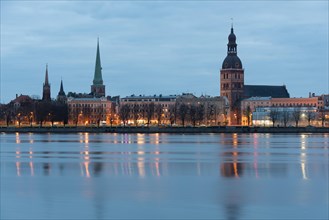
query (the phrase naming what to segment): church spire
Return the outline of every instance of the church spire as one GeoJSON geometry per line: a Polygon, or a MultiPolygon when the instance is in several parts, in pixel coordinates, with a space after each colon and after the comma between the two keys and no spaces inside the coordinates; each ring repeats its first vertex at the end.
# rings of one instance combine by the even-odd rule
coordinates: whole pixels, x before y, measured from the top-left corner
{"type": "Polygon", "coordinates": [[[45,79],[44,85],[49,85],[48,74],[48,64],[46,64],[46,68],[45,79]]]}
{"type": "Polygon", "coordinates": [[[235,55],[237,54],[237,50],[236,37],[234,33],[233,23],[232,22],[231,31],[231,32],[228,37],[228,41],[229,41],[227,45],[228,47],[228,55],[231,54],[235,55]]]}
{"type": "Polygon", "coordinates": [[[105,97],[105,85],[103,85],[102,72],[101,62],[100,59],[99,40],[98,38],[97,42],[97,46],[96,59],[94,76],[93,83],[91,86],[91,94],[95,97],[99,98],[100,97],[105,97]]]}
{"type": "Polygon", "coordinates": [[[45,101],[51,101],[50,90],[50,86],[48,76],[48,63],[46,66],[45,81],[43,85],[43,93],[42,100],[45,101]]]}
{"type": "Polygon", "coordinates": [[[98,38],[97,44],[96,61],[95,66],[95,70],[93,82],[94,85],[102,85],[103,83],[102,74],[102,70],[100,56],[99,44],[99,40],[98,38]]]}
{"type": "Polygon", "coordinates": [[[65,103],[67,100],[67,98],[63,88],[63,82],[61,78],[60,90],[57,96],[57,101],[62,102],[60,103],[65,103]]]}
{"type": "Polygon", "coordinates": [[[61,78],[60,90],[58,94],[60,96],[65,96],[65,93],[63,87],[63,82],[61,78]]]}

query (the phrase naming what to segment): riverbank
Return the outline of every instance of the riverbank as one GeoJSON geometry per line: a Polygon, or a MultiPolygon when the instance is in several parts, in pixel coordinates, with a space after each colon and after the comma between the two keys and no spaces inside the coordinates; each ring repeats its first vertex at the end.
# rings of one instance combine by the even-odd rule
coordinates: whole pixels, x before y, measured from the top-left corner
{"type": "Polygon", "coordinates": [[[84,127],[80,126],[76,127],[71,127],[66,127],[4,127],[0,127],[0,132],[9,133],[13,133],[17,132],[22,133],[77,133],[81,132],[96,133],[329,133],[329,127],[261,127],[231,126],[221,126],[199,127],[84,127]]]}

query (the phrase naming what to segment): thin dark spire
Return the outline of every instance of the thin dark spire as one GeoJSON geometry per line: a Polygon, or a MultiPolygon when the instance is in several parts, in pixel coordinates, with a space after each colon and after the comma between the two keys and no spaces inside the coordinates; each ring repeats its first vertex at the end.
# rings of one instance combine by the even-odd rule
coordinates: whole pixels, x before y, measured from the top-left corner
{"type": "Polygon", "coordinates": [[[46,64],[46,68],[45,79],[45,85],[49,85],[48,74],[48,64],[46,64]]]}

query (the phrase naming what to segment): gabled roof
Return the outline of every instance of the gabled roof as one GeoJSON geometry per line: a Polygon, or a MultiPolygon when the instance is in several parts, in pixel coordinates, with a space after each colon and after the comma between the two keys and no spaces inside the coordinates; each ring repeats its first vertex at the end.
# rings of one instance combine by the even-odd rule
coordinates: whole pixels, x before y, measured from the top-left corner
{"type": "Polygon", "coordinates": [[[269,96],[273,98],[289,98],[290,96],[285,86],[277,86],[259,85],[244,85],[244,98],[254,97],[258,96],[259,97],[269,97],[269,96]]]}

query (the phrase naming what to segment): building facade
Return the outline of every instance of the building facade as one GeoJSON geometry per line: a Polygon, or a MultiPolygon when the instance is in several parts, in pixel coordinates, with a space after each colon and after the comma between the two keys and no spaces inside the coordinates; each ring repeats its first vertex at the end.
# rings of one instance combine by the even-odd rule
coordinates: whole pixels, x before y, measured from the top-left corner
{"type": "Polygon", "coordinates": [[[84,125],[91,125],[95,124],[96,125],[101,123],[105,124],[110,124],[111,113],[111,101],[107,100],[108,99],[104,97],[100,98],[93,97],[95,98],[75,98],[69,97],[67,101],[69,116],[69,124],[84,125]]]}
{"type": "Polygon", "coordinates": [[[242,123],[243,125],[268,126],[273,125],[273,119],[277,121],[277,125],[295,125],[299,115],[300,125],[313,125],[318,126],[323,123],[321,118],[326,116],[326,112],[322,117],[322,110],[326,108],[324,106],[326,94],[319,96],[311,96],[307,98],[283,98],[261,97],[252,97],[241,101],[241,105],[242,123]]]}

